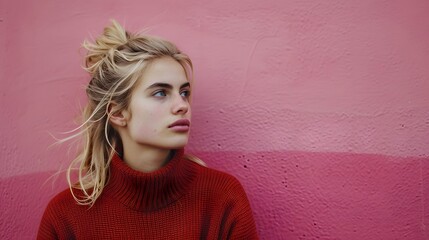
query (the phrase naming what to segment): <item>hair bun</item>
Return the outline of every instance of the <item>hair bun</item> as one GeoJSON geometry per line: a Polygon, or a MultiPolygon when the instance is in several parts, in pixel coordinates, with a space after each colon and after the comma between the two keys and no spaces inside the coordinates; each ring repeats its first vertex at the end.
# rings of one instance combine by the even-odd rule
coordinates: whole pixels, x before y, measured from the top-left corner
{"type": "Polygon", "coordinates": [[[105,27],[103,33],[96,39],[94,43],[84,40],[83,47],[88,50],[87,54],[85,58],[85,70],[89,72],[93,76],[95,75],[100,66],[110,55],[113,57],[114,50],[115,50],[120,46],[126,44],[129,38],[129,33],[115,20],[111,20],[111,25],[105,27]]]}

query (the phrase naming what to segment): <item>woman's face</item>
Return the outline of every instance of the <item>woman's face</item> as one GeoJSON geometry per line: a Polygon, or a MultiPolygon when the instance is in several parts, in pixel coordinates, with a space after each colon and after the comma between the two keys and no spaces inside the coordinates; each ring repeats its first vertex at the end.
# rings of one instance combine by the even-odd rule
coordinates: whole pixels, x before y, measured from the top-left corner
{"type": "Polygon", "coordinates": [[[123,111],[123,115],[126,120],[126,127],[125,136],[120,137],[129,139],[123,139],[123,144],[127,144],[136,145],[133,147],[143,147],[145,146],[166,149],[175,149],[184,147],[188,142],[191,113],[190,102],[190,84],[188,80],[184,69],[181,64],[168,56],[163,58],[155,59],[146,69],[143,74],[132,94],[128,110],[123,111]],[[175,126],[172,126],[177,120],[183,120],[175,126]]]}

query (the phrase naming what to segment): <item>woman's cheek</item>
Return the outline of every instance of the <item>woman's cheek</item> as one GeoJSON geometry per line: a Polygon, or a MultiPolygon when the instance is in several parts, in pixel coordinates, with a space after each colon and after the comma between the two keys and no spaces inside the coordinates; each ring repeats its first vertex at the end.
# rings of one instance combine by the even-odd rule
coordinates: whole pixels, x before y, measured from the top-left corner
{"type": "Polygon", "coordinates": [[[139,121],[135,122],[133,126],[132,127],[132,133],[137,140],[146,141],[156,137],[159,133],[159,129],[161,121],[160,116],[157,115],[152,113],[148,113],[150,114],[146,114],[143,118],[143,116],[140,117],[139,121]]]}

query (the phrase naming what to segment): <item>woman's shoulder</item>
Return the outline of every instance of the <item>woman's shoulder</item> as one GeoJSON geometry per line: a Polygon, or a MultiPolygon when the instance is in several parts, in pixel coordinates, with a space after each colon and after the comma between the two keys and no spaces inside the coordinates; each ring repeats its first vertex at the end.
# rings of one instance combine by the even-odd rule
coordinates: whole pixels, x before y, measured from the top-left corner
{"type": "MultiPolygon", "coordinates": [[[[76,226],[76,220],[77,222],[88,207],[87,206],[79,205],[72,195],[71,190],[67,188],[54,196],[48,203],[43,214],[39,228],[38,239],[58,239],[57,234],[64,234],[64,236],[71,236],[71,226],[76,226]]],[[[74,195],[83,193],[81,190],[73,189],[74,195]]]]}
{"type": "Polygon", "coordinates": [[[53,197],[51,199],[48,204],[48,206],[53,206],[68,202],[69,202],[74,199],[69,188],[66,188],[58,193],[53,197]]]}
{"type": "Polygon", "coordinates": [[[233,183],[239,183],[239,181],[236,177],[229,173],[225,171],[217,169],[211,167],[205,166],[203,170],[202,172],[201,170],[201,177],[208,179],[211,179],[219,181],[219,180],[222,181],[233,183]]]}
{"type": "Polygon", "coordinates": [[[81,194],[82,192],[83,191],[75,188],[67,188],[65,189],[64,189],[55,195],[51,200],[51,202],[66,202],[75,201],[72,194],[71,190],[73,190],[73,193],[76,194],[81,194]]]}
{"type": "MultiPolygon", "coordinates": [[[[71,192],[70,188],[67,188],[56,194],[48,203],[46,209],[46,211],[48,211],[56,213],[65,213],[74,209],[75,208],[77,208],[82,207],[76,201],[71,192]]],[[[75,196],[78,195],[82,194],[82,191],[77,189],[73,189],[75,196]]]]}
{"type": "Polygon", "coordinates": [[[228,195],[229,193],[232,195],[240,194],[245,195],[245,192],[242,185],[238,179],[238,178],[231,174],[227,172],[209,167],[205,166],[198,165],[197,168],[199,168],[199,172],[197,180],[197,184],[199,185],[199,188],[207,189],[213,193],[220,193],[228,195]]]}

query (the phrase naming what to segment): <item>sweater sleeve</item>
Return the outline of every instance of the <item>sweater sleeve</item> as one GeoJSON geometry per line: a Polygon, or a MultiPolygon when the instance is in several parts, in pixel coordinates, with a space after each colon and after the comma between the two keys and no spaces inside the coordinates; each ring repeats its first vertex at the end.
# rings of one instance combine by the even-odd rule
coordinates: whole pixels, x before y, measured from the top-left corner
{"type": "Polygon", "coordinates": [[[49,203],[46,208],[41,220],[38,230],[37,239],[41,240],[48,239],[74,239],[73,228],[74,224],[73,217],[71,217],[69,213],[77,210],[70,210],[73,206],[74,201],[68,188],[53,198],[49,203]]]}
{"type": "Polygon", "coordinates": [[[44,213],[38,230],[37,238],[38,240],[51,239],[59,239],[56,230],[54,226],[53,218],[53,214],[52,210],[50,206],[52,204],[49,204],[44,213]]]}
{"type": "Polygon", "coordinates": [[[231,193],[231,202],[229,202],[228,207],[230,213],[228,215],[229,220],[227,220],[228,224],[225,225],[229,227],[227,231],[227,239],[243,239],[248,240],[259,239],[257,232],[255,223],[250,205],[245,191],[240,183],[237,179],[233,178],[231,193]]]}

